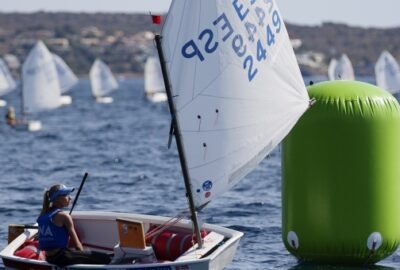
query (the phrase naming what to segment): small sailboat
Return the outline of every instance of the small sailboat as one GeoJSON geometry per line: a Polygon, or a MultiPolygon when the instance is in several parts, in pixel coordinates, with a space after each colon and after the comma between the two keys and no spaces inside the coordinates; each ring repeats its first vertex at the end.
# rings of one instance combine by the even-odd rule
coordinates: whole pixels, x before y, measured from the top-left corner
{"type": "Polygon", "coordinates": [[[386,90],[393,94],[400,92],[400,68],[398,63],[394,57],[387,51],[383,51],[377,61],[375,65],[375,69],[376,83],[377,86],[386,90]]]}
{"type": "Polygon", "coordinates": [[[149,57],[146,61],[144,72],[144,86],[145,96],[152,102],[163,102],[167,100],[167,96],[165,92],[165,88],[160,64],[159,59],[154,57],[149,57]]]}
{"type": "Polygon", "coordinates": [[[30,52],[23,65],[22,70],[21,104],[21,118],[17,120],[15,125],[13,125],[14,128],[20,130],[36,131],[41,129],[41,121],[26,120],[26,114],[36,113],[43,111],[57,109],[61,104],[61,92],[56,69],[52,55],[42,41],[38,41],[30,52]]]}
{"type": "Polygon", "coordinates": [[[328,69],[328,74],[329,80],[355,80],[355,77],[353,67],[351,62],[349,58],[346,54],[342,54],[340,58],[338,60],[334,59],[331,59],[328,69]]]}
{"type": "Polygon", "coordinates": [[[67,105],[72,103],[72,98],[68,95],[63,95],[66,93],[70,90],[77,84],[78,80],[77,76],[75,75],[71,69],[65,62],[61,57],[53,53],[53,57],[57,72],[60,86],[61,94],[61,102],[63,105],[67,105]]]}
{"type": "Polygon", "coordinates": [[[100,103],[113,103],[113,98],[106,95],[118,89],[118,84],[115,78],[110,69],[104,62],[99,59],[96,59],[90,70],[90,80],[91,84],[92,94],[96,101],[100,103]]]}
{"type": "MultiPolygon", "coordinates": [[[[3,96],[14,90],[15,90],[16,86],[15,80],[13,78],[7,66],[4,61],[0,58],[0,96],[3,96]]],[[[3,107],[7,105],[7,101],[0,99],[0,107],[3,107]]]]}
{"type": "MultiPolygon", "coordinates": [[[[77,212],[72,215],[76,228],[85,248],[114,252],[114,257],[112,265],[74,265],[64,269],[158,269],[217,270],[222,269],[232,261],[242,235],[239,231],[212,224],[200,224],[197,217],[200,210],[207,211],[207,205],[233,187],[262,160],[288,133],[309,106],[309,98],[286,29],[274,0],[268,1],[243,1],[240,5],[234,1],[206,0],[174,0],[171,5],[161,36],[156,35],[156,43],[164,78],[172,120],[171,136],[175,136],[186,192],[181,195],[187,197],[189,214],[172,218],[124,213],[77,212]],[[187,215],[189,219],[181,219],[187,215]]],[[[16,255],[28,245],[35,245],[30,241],[37,233],[37,229],[28,229],[8,245],[0,254],[6,266],[21,269],[55,269],[42,259],[22,258],[16,255]]]]}

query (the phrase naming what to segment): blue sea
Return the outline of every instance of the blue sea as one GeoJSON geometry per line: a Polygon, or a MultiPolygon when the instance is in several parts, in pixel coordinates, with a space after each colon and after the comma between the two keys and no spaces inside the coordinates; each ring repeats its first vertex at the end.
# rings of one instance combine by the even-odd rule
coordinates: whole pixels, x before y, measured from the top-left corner
{"type": "MultiPolygon", "coordinates": [[[[41,209],[42,195],[45,188],[57,183],[78,187],[85,172],[89,175],[75,210],[103,210],[173,216],[187,207],[185,194],[176,147],[173,143],[172,149],[167,149],[170,115],[166,104],[151,104],[143,98],[143,78],[120,80],[120,89],[112,94],[115,103],[109,104],[97,104],[91,98],[89,81],[83,79],[70,93],[73,99],[72,105],[31,116],[32,120],[41,120],[44,128],[37,133],[16,131],[5,125],[4,117],[0,117],[0,162],[1,166],[0,189],[0,246],[4,247],[7,242],[8,224],[23,224],[34,223],[41,209]]],[[[400,269],[400,255],[399,251],[376,266],[360,268],[298,264],[296,260],[285,248],[281,239],[281,191],[280,152],[278,148],[259,165],[257,169],[244,178],[235,188],[211,203],[200,215],[202,221],[228,227],[244,233],[234,260],[226,269],[367,269],[400,269]]],[[[9,102],[19,108],[19,92],[15,91],[4,98],[9,102]]],[[[307,85],[310,79],[316,82],[326,78],[304,78],[307,85]]],[[[0,108],[0,114],[5,115],[5,108],[0,108]]],[[[369,77],[363,80],[370,81],[369,77]]]]}

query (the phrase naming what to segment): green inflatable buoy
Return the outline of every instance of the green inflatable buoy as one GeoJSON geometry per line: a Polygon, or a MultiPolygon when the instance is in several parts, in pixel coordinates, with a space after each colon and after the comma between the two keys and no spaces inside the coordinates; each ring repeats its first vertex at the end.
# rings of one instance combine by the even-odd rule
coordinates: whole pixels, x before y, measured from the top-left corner
{"type": "Polygon", "coordinates": [[[400,242],[400,107],[396,99],[389,93],[373,85],[352,81],[331,81],[312,85],[308,87],[310,97],[317,101],[302,117],[282,143],[282,235],[285,246],[294,256],[303,261],[334,264],[372,264],[392,254],[397,248],[400,242]]]}

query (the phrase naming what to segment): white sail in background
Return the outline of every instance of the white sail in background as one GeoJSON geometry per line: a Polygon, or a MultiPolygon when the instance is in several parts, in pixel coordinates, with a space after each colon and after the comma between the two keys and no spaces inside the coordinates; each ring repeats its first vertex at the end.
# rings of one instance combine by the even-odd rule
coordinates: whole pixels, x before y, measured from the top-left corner
{"type": "Polygon", "coordinates": [[[0,96],[2,96],[12,91],[16,88],[16,84],[7,66],[3,60],[1,58],[0,61],[0,96]]]}
{"type": "Polygon", "coordinates": [[[387,51],[383,51],[377,61],[375,67],[376,82],[377,86],[382,88],[388,91],[393,94],[399,92],[400,92],[400,68],[398,63],[394,57],[387,51]]]}
{"type": "Polygon", "coordinates": [[[329,80],[336,80],[337,77],[336,72],[336,68],[338,64],[337,60],[334,58],[333,57],[330,61],[328,68],[328,76],[329,80]]]}
{"type": "Polygon", "coordinates": [[[116,80],[108,66],[102,61],[98,59],[96,59],[90,70],[90,77],[92,92],[93,96],[98,97],[102,97],[115,90],[118,88],[118,84],[116,80]]]}
{"type": "Polygon", "coordinates": [[[148,94],[152,94],[158,92],[165,92],[163,77],[162,75],[160,63],[158,58],[154,57],[148,57],[146,61],[146,62],[144,70],[144,81],[145,93],[148,94]]]}
{"type": "Polygon", "coordinates": [[[191,182],[191,187],[196,207],[200,206],[228,190],[255,167],[287,134],[308,107],[309,99],[285,26],[279,12],[275,1],[242,1],[177,0],[173,1],[162,32],[163,39],[162,43],[171,82],[173,101],[175,105],[191,182]]]}
{"type": "Polygon", "coordinates": [[[70,68],[61,57],[53,53],[53,57],[57,72],[61,91],[61,93],[65,93],[71,89],[78,82],[78,78],[77,77],[70,68]]]}
{"type": "Polygon", "coordinates": [[[61,105],[60,100],[61,93],[57,73],[52,54],[51,54],[42,41],[39,41],[30,52],[24,63],[22,68],[23,92],[23,96],[24,112],[28,113],[32,113],[44,110],[49,110],[57,108],[61,105]]]}
{"type": "Polygon", "coordinates": [[[148,99],[153,102],[163,102],[167,100],[167,95],[165,91],[165,88],[160,63],[158,58],[154,57],[149,57],[146,62],[144,70],[144,88],[145,94],[148,99]]]}
{"type": "Polygon", "coordinates": [[[355,77],[353,68],[352,64],[350,60],[346,54],[342,54],[342,56],[338,59],[340,60],[332,59],[329,65],[328,72],[329,81],[330,80],[355,80],[355,77]]]}

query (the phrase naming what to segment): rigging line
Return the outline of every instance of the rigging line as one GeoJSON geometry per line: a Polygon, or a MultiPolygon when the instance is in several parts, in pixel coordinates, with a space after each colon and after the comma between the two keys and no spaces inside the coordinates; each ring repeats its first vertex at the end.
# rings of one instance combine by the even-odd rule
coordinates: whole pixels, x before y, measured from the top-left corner
{"type": "Polygon", "coordinates": [[[162,229],[162,228],[167,227],[168,227],[169,224],[174,224],[177,222],[174,220],[179,220],[179,216],[177,214],[176,216],[171,218],[165,222],[156,227],[152,230],[146,233],[146,237],[149,237],[153,235],[162,229]]]}
{"type": "Polygon", "coordinates": [[[166,229],[172,226],[184,218],[188,216],[188,210],[183,210],[174,217],[171,218],[164,223],[150,231],[146,233],[146,239],[149,238],[150,238],[156,234],[158,234],[165,230],[166,229]],[[177,220],[174,220],[175,219],[177,220]]]}
{"type": "Polygon", "coordinates": [[[146,240],[153,237],[155,235],[157,235],[161,233],[170,227],[171,227],[177,223],[184,218],[182,216],[181,218],[177,218],[176,220],[172,222],[173,221],[168,221],[168,223],[161,224],[161,225],[157,227],[153,230],[148,232],[145,236],[146,240]]]}

